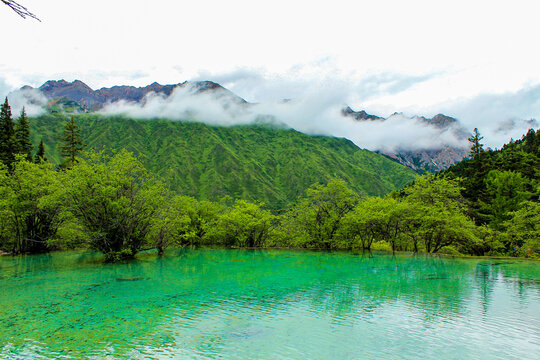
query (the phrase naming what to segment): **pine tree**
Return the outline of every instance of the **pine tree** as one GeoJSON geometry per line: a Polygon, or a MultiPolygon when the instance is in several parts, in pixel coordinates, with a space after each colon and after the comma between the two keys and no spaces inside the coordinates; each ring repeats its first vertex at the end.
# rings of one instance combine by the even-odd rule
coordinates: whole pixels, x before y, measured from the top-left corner
{"type": "Polygon", "coordinates": [[[0,112],[0,161],[9,167],[10,167],[14,160],[14,125],[10,107],[6,96],[5,101],[1,107],[0,112]]]}
{"type": "Polygon", "coordinates": [[[471,136],[468,140],[471,144],[470,157],[475,160],[479,160],[480,156],[484,151],[483,146],[480,142],[483,138],[480,134],[477,128],[476,127],[473,131],[473,136],[471,136]]]}
{"type": "Polygon", "coordinates": [[[64,125],[64,129],[62,135],[58,140],[64,144],[59,146],[61,154],[64,158],[62,164],[63,167],[68,168],[72,167],[75,162],[77,161],[76,158],[83,148],[83,144],[80,129],[76,123],[73,116],[72,116],[70,121],[69,121],[64,125]]]}
{"type": "Polygon", "coordinates": [[[41,140],[37,150],[36,153],[34,161],[37,165],[38,164],[42,162],[46,162],[47,160],[47,159],[45,155],[45,151],[43,142],[43,138],[41,138],[41,140]]]}
{"type": "Polygon", "coordinates": [[[15,125],[15,153],[26,155],[26,159],[29,161],[32,161],[32,145],[30,139],[30,127],[28,119],[24,107],[23,107],[22,111],[17,123],[15,125]]]}

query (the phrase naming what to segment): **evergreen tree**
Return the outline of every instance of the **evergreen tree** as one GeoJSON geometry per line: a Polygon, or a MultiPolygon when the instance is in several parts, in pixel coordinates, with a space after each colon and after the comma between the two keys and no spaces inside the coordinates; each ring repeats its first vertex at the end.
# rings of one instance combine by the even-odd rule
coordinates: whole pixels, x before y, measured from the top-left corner
{"type": "Polygon", "coordinates": [[[468,139],[468,140],[471,144],[470,157],[475,160],[478,160],[483,152],[484,152],[483,146],[480,142],[483,138],[480,134],[477,128],[476,127],[473,131],[473,136],[469,138],[468,139]]]}
{"type": "Polygon", "coordinates": [[[46,156],[45,155],[45,151],[43,142],[43,138],[42,137],[36,153],[34,161],[37,165],[38,164],[42,162],[46,162],[47,160],[46,156]]]}
{"type": "Polygon", "coordinates": [[[76,123],[73,116],[72,116],[70,121],[65,124],[63,132],[59,139],[64,145],[59,145],[59,147],[61,154],[64,158],[62,163],[62,167],[71,168],[76,161],[76,158],[83,148],[83,144],[81,136],[80,129],[76,123]]]}
{"type": "Polygon", "coordinates": [[[534,154],[537,153],[537,146],[538,148],[537,139],[537,135],[534,129],[531,128],[523,138],[523,150],[526,152],[534,154]]]}
{"type": "Polygon", "coordinates": [[[7,97],[1,107],[0,112],[0,161],[9,167],[10,167],[14,160],[14,125],[11,112],[7,97]]]}
{"type": "Polygon", "coordinates": [[[27,115],[24,108],[23,108],[20,116],[17,123],[15,125],[15,153],[26,155],[26,159],[31,162],[32,160],[32,145],[30,139],[30,127],[27,115]]]}

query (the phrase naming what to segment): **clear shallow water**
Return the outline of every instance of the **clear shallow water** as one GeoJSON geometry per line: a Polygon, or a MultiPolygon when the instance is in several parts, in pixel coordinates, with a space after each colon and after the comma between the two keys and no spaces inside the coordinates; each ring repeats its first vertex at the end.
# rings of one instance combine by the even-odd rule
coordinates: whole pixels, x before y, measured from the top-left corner
{"type": "Polygon", "coordinates": [[[124,264],[102,264],[98,255],[72,252],[14,258],[0,256],[0,358],[55,358],[136,359],[140,358],[213,359],[373,359],[537,359],[540,352],[540,263],[519,260],[445,259],[377,254],[371,255],[302,251],[202,249],[170,251],[162,258],[152,255],[141,255],[138,260],[124,264]]]}

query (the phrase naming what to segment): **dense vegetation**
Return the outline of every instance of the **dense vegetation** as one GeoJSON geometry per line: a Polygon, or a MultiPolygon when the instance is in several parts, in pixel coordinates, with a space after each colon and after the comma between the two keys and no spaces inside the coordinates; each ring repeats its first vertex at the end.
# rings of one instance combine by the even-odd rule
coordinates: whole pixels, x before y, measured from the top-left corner
{"type": "MultiPolygon", "coordinates": [[[[439,175],[452,179],[457,179],[462,187],[461,193],[468,204],[468,213],[478,226],[483,227],[486,232],[484,236],[498,239],[502,239],[497,251],[509,254],[521,253],[522,255],[540,247],[540,132],[531,128],[523,138],[506,144],[499,150],[484,150],[479,132],[475,129],[474,135],[469,139],[472,145],[470,157],[444,171],[439,175]]],[[[477,249],[481,252],[486,249],[477,249]]]]}
{"type": "MultiPolygon", "coordinates": [[[[94,114],[81,114],[75,116],[87,150],[113,149],[118,151],[125,149],[135,154],[149,172],[163,181],[172,191],[204,200],[217,201],[226,196],[238,199],[264,202],[269,209],[280,209],[289,206],[312,184],[334,175],[346,180],[353,190],[361,194],[382,196],[411,182],[416,175],[413,171],[378,154],[360,149],[348,140],[321,136],[308,136],[293,130],[262,126],[212,127],[201,123],[160,120],[137,120],[118,117],[106,117],[94,114]]],[[[50,113],[31,120],[32,142],[37,145],[43,137],[47,156],[53,164],[60,164],[63,158],[58,146],[66,122],[69,118],[60,113],[50,113]]]]}
{"type": "MultiPolygon", "coordinates": [[[[214,202],[180,194],[166,186],[166,182],[145,167],[143,154],[142,160],[126,150],[91,151],[81,155],[81,129],[74,119],[64,122],[59,147],[63,152],[62,165],[55,168],[41,152],[31,163],[31,156],[21,146],[30,133],[17,137],[14,122],[7,117],[7,102],[3,105],[0,126],[11,147],[1,151],[0,178],[0,249],[14,253],[38,252],[84,246],[103,252],[109,261],[133,257],[139,250],[155,248],[160,253],[169,245],[182,246],[288,247],[327,249],[381,249],[433,253],[441,252],[480,255],[516,255],[536,257],[536,249],[540,247],[540,215],[538,203],[538,134],[532,130],[521,140],[508,145],[499,151],[483,151],[478,131],[472,139],[471,159],[457,165],[445,173],[420,177],[407,187],[383,197],[368,197],[351,186],[348,179],[332,176],[312,185],[287,208],[275,212],[263,204],[236,197],[224,197],[214,202]]],[[[108,129],[155,130],[163,127],[164,134],[179,128],[188,132],[191,126],[206,135],[228,140],[229,147],[242,136],[255,136],[255,140],[245,139],[247,143],[261,141],[257,136],[272,136],[278,143],[284,141],[276,130],[259,127],[241,127],[230,130],[191,124],[104,119],[86,116],[76,119],[104,124],[108,129]]],[[[306,137],[295,132],[283,131],[286,141],[305,141],[307,147],[315,145],[306,137]]],[[[314,142],[347,146],[348,142],[318,137],[314,142]]],[[[228,151],[221,142],[222,149],[213,158],[216,168],[228,160],[218,155],[228,151]]],[[[139,138],[136,132],[121,138],[139,138]]],[[[235,166],[226,169],[235,178],[235,166]]],[[[344,152],[354,154],[359,151],[345,148],[344,152]]]]}

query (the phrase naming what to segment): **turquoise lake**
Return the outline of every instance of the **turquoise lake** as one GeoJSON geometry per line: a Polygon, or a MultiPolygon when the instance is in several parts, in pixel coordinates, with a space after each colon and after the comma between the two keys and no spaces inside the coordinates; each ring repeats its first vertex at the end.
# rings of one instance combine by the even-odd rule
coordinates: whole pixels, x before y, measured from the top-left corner
{"type": "Polygon", "coordinates": [[[25,257],[0,256],[0,359],[58,359],[345,359],[538,359],[540,352],[540,262],[519,260],[479,259],[454,259],[422,256],[279,250],[182,249],[168,251],[162,258],[152,254],[141,254],[135,261],[119,264],[102,264],[100,255],[86,252],[67,252],[25,257]]]}

